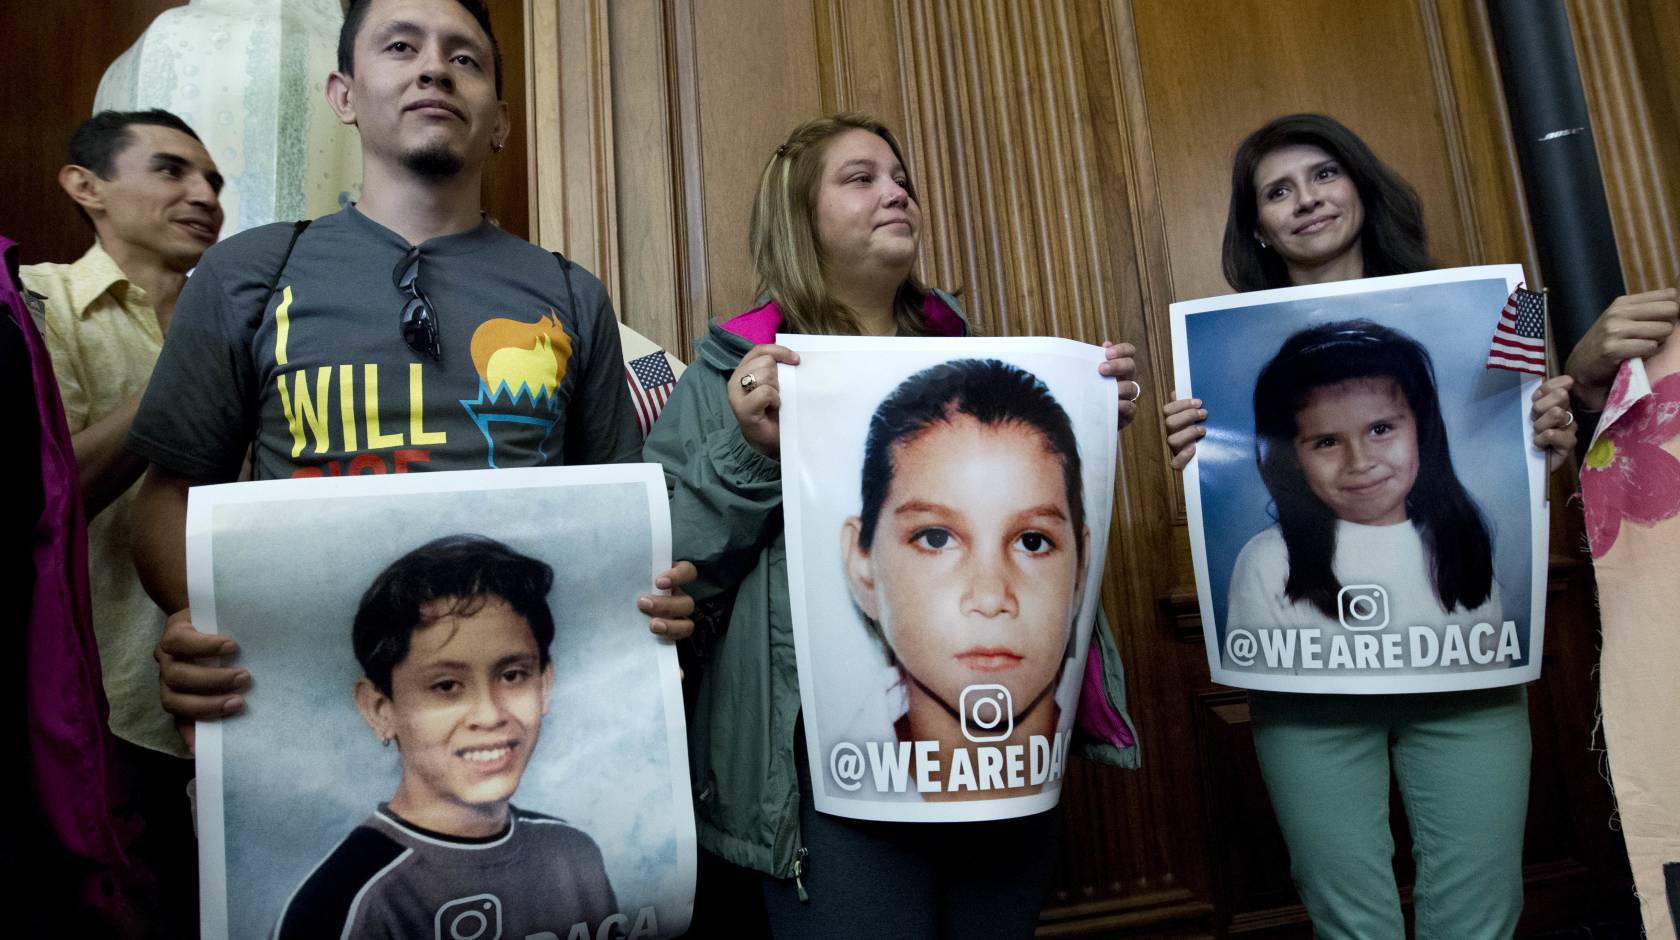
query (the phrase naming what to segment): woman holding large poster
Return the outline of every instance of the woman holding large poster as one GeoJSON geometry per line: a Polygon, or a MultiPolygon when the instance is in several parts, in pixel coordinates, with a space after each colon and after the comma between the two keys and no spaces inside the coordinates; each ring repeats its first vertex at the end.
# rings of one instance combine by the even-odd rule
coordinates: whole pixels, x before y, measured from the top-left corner
{"type": "MultiPolygon", "coordinates": [[[[1414,895],[1418,937],[1503,938],[1513,934],[1522,905],[1521,851],[1531,751],[1525,690],[1516,685],[1467,691],[1363,695],[1249,692],[1257,757],[1291,856],[1292,873],[1320,938],[1403,938],[1406,932],[1393,872],[1387,806],[1392,766],[1412,825],[1418,873],[1414,895]]],[[[1232,579],[1230,617],[1264,616],[1262,595],[1310,618],[1322,617],[1327,592],[1333,619],[1347,589],[1331,570],[1347,546],[1373,533],[1391,558],[1409,559],[1443,611],[1473,611],[1500,602],[1488,559],[1487,533],[1440,445],[1432,376],[1395,332],[1355,321],[1292,336],[1272,360],[1270,387],[1255,390],[1255,431],[1261,442],[1260,466],[1279,523],[1246,546],[1232,579]],[[1359,464],[1355,479],[1337,477],[1351,462],[1359,464]],[[1385,357],[1393,367],[1371,367],[1385,357]]],[[[1223,257],[1227,280],[1240,292],[1431,270],[1417,196],[1355,133],[1331,118],[1304,113],[1276,119],[1249,135],[1236,152],[1223,257]]],[[[1568,378],[1543,382],[1532,402],[1534,445],[1551,451],[1554,468],[1574,446],[1573,418],[1566,413],[1568,378]]],[[[1180,399],[1164,407],[1174,468],[1188,465],[1208,414],[1198,399],[1180,399]]]]}
{"type": "MultiPolygon", "coordinates": [[[[690,728],[701,845],[724,860],[760,874],[772,931],[778,936],[1031,936],[1050,871],[1055,819],[1049,814],[992,822],[943,824],[933,839],[923,826],[858,822],[816,813],[800,724],[800,701],[783,526],[777,364],[798,362],[797,354],[773,343],[776,333],[964,337],[968,327],[952,297],[919,284],[912,273],[919,247],[921,213],[899,143],[885,126],[861,115],[838,115],[802,124],[773,154],[760,177],[749,236],[766,304],[711,328],[648,440],[644,454],[666,467],[677,550],[702,570],[690,592],[703,601],[730,601],[727,630],[697,637],[702,670],[690,728]]],[[[1136,765],[1135,741],[1117,680],[1093,703],[1108,710],[1110,736],[1095,750],[1115,764],[1136,765]]],[[[1136,391],[1131,346],[1111,346],[1100,369],[1130,395],[1136,391]]],[[[1130,420],[1133,405],[1121,404],[1122,420],[1130,420]]],[[[1118,681],[1118,661],[1103,662],[1118,681]]]]}

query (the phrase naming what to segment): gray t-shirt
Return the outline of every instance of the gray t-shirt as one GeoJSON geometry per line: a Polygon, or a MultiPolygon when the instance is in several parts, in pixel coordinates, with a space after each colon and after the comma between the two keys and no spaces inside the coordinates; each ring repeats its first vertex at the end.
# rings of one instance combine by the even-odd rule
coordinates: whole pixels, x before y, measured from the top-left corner
{"type": "Polygon", "coordinates": [[[304,880],[282,911],[274,933],[275,940],[320,940],[325,937],[358,940],[408,940],[412,938],[570,936],[581,923],[584,935],[595,938],[603,921],[619,912],[599,848],[588,835],[552,817],[512,808],[507,830],[487,839],[461,839],[422,829],[399,819],[383,803],[375,814],[343,840],[304,880]]]}
{"type": "Polygon", "coordinates": [[[411,247],[403,238],[350,207],[309,224],[286,255],[295,227],[283,222],[242,233],[208,250],[180,296],[162,353],[127,441],[129,448],[169,471],[203,483],[233,480],[250,449],[254,479],[639,461],[640,441],[625,383],[616,320],[604,288],[594,276],[573,265],[568,274],[555,256],[486,222],[469,231],[428,240],[419,247],[419,283],[434,305],[442,343],[439,362],[408,348],[398,318],[409,297],[393,283],[393,273],[411,247]]]}

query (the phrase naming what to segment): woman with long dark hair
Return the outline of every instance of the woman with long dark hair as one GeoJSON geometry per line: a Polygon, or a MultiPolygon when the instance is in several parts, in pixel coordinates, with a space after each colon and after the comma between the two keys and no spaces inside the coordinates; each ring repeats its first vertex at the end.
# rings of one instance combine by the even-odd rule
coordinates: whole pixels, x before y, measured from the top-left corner
{"type": "MultiPolygon", "coordinates": [[[[1391,774],[1397,780],[1411,825],[1417,874],[1414,896],[1417,937],[1476,940],[1511,937],[1522,907],[1521,848],[1527,801],[1530,749],[1526,694],[1520,686],[1484,690],[1393,695],[1249,694],[1257,757],[1291,856],[1292,873],[1319,937],[1355,940],[1404,940],[1405,928],[1393,872],[1388,807],[1391,774]]],[[[1337,324],[1320,336],[1295,336],[1278,354],[1269,387],[1255,392],[1260,468],[1277,505],[1276,545],[1250,553],[1245,593],[1270,591],[1277,605],[1333,618],[1338,540],[1369,537],[1417,560],[1419,572],[1445,610],[1477,609],[1497,600],[1486,544],[1487,530],[1431,439],[1440,434],[1434,402],[1406,345],[1363,324],[1337,324]],[[1335,398],[1341,420],[1375,408],[1387,416],[1358,425],[1361,447],[1388,448],[1392,482],[1360,487],[1313,486],[1298,447],[1310,410],[1335,398]],[[1288,531],[1313,516],[1335,523],[1315,538],[1288,531]],[[1420,515],[1408,505],[1424,501],[1423,486],[1437,506],[1420,515]],[[1315,370],[1322,381],[1300,381],[1315,370]]],[[[1416,193],[1345,126],[1324,115],[1300,114],[1274,119],[1244,140],[1236,153],[1222,259],[1227,279],[1239,292],[1431,270],[1416,193]]],[[[1554,469],[1575,446],[1566,376],[1544,382],[1533,398],[1534,445],[1550,451],[1554,469]]],[[[1198,399],[1180,399],[1163,408],[1175,469],[1190,462],[1207,413],[1198,399]]],[[[1328,428],[1309,442],[1341,440],[1328,428]]],[[[1233,577],[1233,612],[1242,585],[1233,577]]]]}

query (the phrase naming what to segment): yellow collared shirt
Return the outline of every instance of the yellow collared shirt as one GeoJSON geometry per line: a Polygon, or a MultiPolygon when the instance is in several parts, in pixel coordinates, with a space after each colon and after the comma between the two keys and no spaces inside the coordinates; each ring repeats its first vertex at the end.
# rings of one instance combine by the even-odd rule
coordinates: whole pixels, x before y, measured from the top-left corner
{"type": "MultiPolygon", "coordinates": [[[[25,265],[19,271],[25,288],[44,297],[44,332],[71,433],[80,433],[144,388],[159,355],[163,338],[155,311],[143,288],[133,284],[107,253],[96,245],[74,263],[25,265]]],[[[113,733],[133,743],[182,757],[189,756],[170,718],[161,708],[153,649],[163,630],[164,615],[143,591],[131,560],[132,504],[138,483],[93,519],[89,526],[89,564],[95,629],[113,733]]]]}

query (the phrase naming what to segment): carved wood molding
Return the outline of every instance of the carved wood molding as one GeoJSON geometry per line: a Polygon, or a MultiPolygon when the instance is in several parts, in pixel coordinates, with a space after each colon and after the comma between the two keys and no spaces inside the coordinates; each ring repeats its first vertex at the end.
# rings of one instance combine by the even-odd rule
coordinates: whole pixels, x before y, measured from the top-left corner
{"type": "Polygon", "coordinates": [[[526,0],[527,32],[527,97],[531,132],[528,138],[532,242],[561,252],[599,277],[615,300],[623,295],[619,274],[609,12],[610,0],[566,0],[562,12],[562,0],[526,0]]]}
{"type": "Polygon", "coordinates": [[[1678,66],[1645,47],[1651,38],[1639,35],[1627,0],[1568,0],[1567,8],[1625,278],[1630,293],[1674,285],[1680,266],[1680,143],[1676,143],[1674,116],[1660,107],[1665,72],[1678,66]]]}

